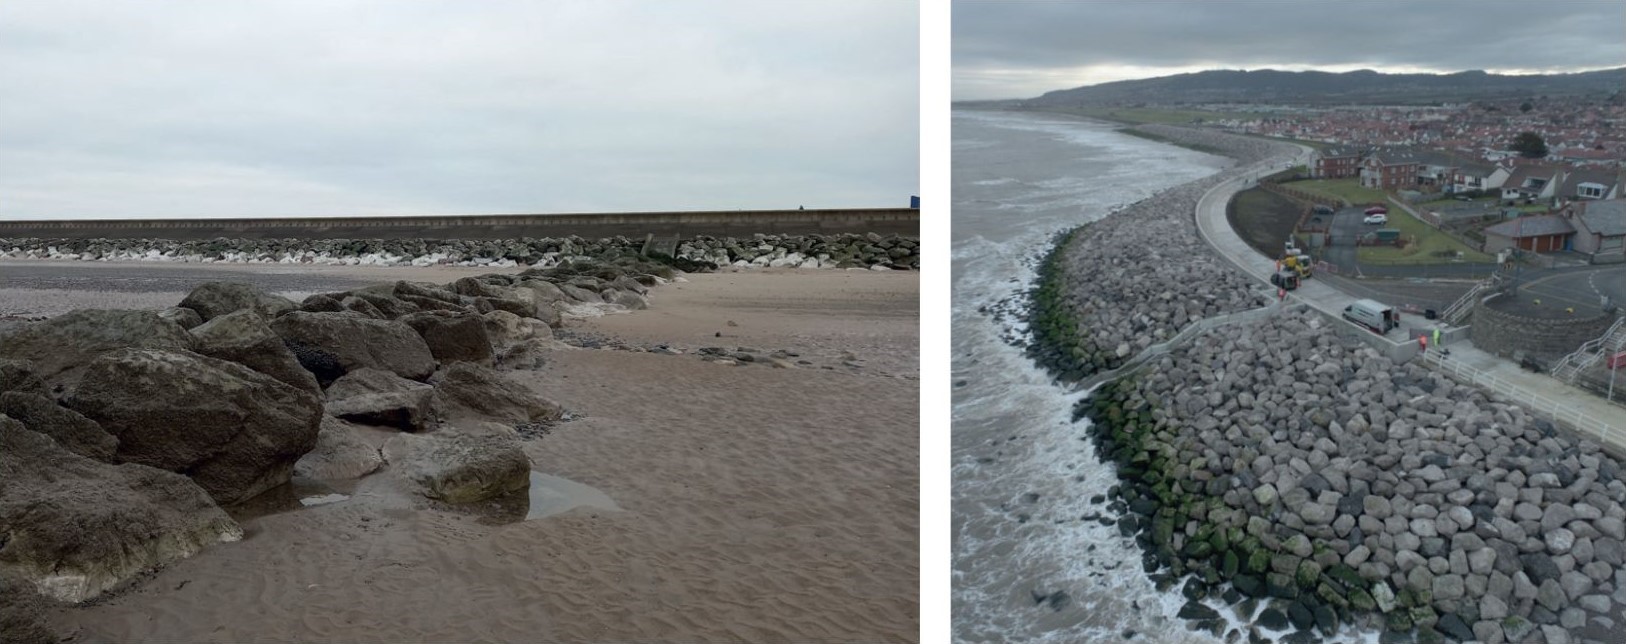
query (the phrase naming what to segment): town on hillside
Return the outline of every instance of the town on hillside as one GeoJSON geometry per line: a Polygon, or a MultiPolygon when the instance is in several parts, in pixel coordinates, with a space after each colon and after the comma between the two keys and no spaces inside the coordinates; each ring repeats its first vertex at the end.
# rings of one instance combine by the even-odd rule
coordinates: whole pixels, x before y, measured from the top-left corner
{"type": "Polygon", "coordinates": [[[1412,213],[1435,228],[1448,232],[1470,249],[1490,254],[1513,248],[1538,254],[1573,253],[1572,258],[1595,264],[1626,262],[1626,153],[1626,102],[1614,99],[1585,101],[1531,98],[1426,106],[1277,107],[1250,114],[1252,120],[1234,112],[1207,124],[1240,133],[1297,140],[1318,148],[1312,166],[1305,169],[1311,180],[1334,188],[1347,183],[1357,193],[1372,191],[1404,201],[1412,213]]]}

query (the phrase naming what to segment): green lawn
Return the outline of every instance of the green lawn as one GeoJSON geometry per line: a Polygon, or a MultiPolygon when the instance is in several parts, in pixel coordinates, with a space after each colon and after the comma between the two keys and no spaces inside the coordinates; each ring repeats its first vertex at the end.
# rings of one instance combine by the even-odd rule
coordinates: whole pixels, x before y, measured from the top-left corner
{"type": "MultiPolygon", "coordinates": [[[[1503,200],[1492,197],[1476,199],[1468,201],[1460,201],[1452,199],[1443,199],[1420,203],[1414,206],[1420,210],[1453,210],[1468,207],[1478,207],[1483,208],[1485,203],[1492,204],[1485,212],[1497,212],[1508,207],[1503,205],[1503,200]]],[[[1524,213],[1544,213],[1551,210],[1546,204],[1523,205],[1521,204],[1511,207],[1524,213]]]]}
{"type": "Polygon", "coordinates": [[[1341,198],[1355,205],[1375,203],[1387,203],[1385,194],[1381,191],[1360,186],[1358,178],[1346,179],[1322,179],[1298,181],[1282,184],[1286,187],[1292,188],[1335,198],[1341,198]]]}
{"type": "Polygon", "coordinates": [[[1459,262],[1483,262],[1494,261],[1491,256],[1472,249],[1456,239],[1432,227],[1412,216],[1399,206],[1390,204],[1388,224],[1384,227],[1402,230],[1402,237],[1412,242],[1404,248],[1386,247],[1360,247],[1357,251],[1357,258],[1361,263],[1400,265],[1415,265],[1459,262]],[[1442,253],[1455,253],[1452,255],[1442,255],[1442,253]]]}

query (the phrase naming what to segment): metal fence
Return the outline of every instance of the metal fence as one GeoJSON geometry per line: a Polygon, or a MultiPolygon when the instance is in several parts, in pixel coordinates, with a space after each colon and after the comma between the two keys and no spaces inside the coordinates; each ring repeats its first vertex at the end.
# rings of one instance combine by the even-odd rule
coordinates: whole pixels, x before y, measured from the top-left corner
{"type": "Polygon", "coordinates": [[[1592,416],[1576,409],[1574,405],[1529,391],[1517,384],[1449,358],[1438,352],[1425,352],[1423,356],[1424,361],[1455,380],[1488,390],[1574,431],[1593,438],[1616,453],[1626,452],[1626,428],[1592,416]]]}

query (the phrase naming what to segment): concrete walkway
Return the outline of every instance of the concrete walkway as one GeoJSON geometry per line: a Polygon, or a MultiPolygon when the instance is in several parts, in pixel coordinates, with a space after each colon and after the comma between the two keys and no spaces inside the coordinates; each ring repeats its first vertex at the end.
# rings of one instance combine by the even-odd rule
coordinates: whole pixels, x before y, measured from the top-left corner
{"type": "MultiPolygon", "coordinates": [[[[1525,371],[1512,362],[1478,349],[1465,340],[1448,345],[1450,356],[1431,351],[1424,359],[1426,364],[1453,377],[1522,404],[1537,413],[1594,440],[1616,456],[1626,458],[1626,406],[1617,405],[1548,376],[1525,371]]],[[[1280,158],[1243,167],[1241,174],[1213,187],[1199,200],[1195,214],[1200,234],[1230,263],[1267,284],[1275,268],[1275,260],[1257,253],[1229,226],[1225,208],[1235,193],[1255,183],[1258,178],[1280,169],[1289,160],[1280,158]]],[[[1359,329],[1342,318],[1342,311],[1357,298],[1336,289],[1325,282],[1311,278],[1289,294],[1289,298],[1314,307],[1340,323],[1359,329]]],[[[1417,343],[1409,341],[1394,341],[1369,332],[1355,335],[1398,362],[1418,356],[1417,343]]],[[[1311,164],[1312,149],[1299,145],[1300,152],[1291,158],[1291,164],[1311,164]]],[[[1432,322],[1420,324],[1421,318],[1402,318],[1403,327],[1432,329],[1432,322]]]]}

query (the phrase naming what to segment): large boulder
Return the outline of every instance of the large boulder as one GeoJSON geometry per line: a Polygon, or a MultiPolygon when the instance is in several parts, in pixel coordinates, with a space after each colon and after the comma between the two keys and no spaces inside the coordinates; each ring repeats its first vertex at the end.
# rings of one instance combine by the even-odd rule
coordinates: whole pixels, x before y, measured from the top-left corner
{"type": "Polygon", "coordinates": [[[299,310],[310,312],[341,312],[345,310],[339,301],[343,294],[331,294],[317,293],[309,296],[302,300],[299,306],[299,310]]]}
{"type": "Polygon", "coordinates": [[[113,462],[119,441],[100,427],[97,423],[77,412],[60,406],[52,399],[37,393],[13,391],[0,393],[0,413],[9,416],[31,430],[50,437],[67,450],[85,457],[105,462],[113,462]]]}
{"type": "Polygon", "coordinates": [[[493,347],[498,350],[522,343],[534,337],[552,338],[552,330],[540,320],[532,318],[526,318],[510,312],[497,310],[482,315],[487,335],[493,347]]]}
{"type": "Polygon", "coordinates": [[[631,310],[643,310],[648,308],[648,302],[646,297],[636,292],[614,288],[608,288],[600,294],[607,302],[620,305],[631,310]]]}
{"type": "Polygon", "coordinates": [[[613,280],[611,285],[620,290],[628,291],[642,295],[647,295],[648,291],[648,287],[628,275],[620,275],[613,280]]]}
{"type": "Polygon", "coordinates": [[[258,287],[250,284],[233,282],[206,282],[193,289],[179,305],[197,312],[205,322],[222,315],[236,311],[247,309],[255,311],[267,319],[276,317],[288,311],[298,309],[299,305],[284,297],[267,293],[258,287]]]}
{"type": "Polygon", "coordinates": [[[508,311],[524,317],[536,317],[538,313],[538,305],[534,302],[523,299],[514,298],[475,297],[474,302],[475,310],[481,314],[496,310],[508,311]]]}
{"type": "Polygon", "coordinates": [[[43,380],[37,375],[31,362],[23,360],[0,359],[0,392],[13,391],[31,393],[46,393],[48,389],[43,380]]]}
{"type": "Polygon", "coordinates": [[[393,427],[414,432],[432,428],[436,421],[434,410],[434,389],[430,385],[402,378],[390,372],[378,369],[364,368],[354,371],[335,381],[327,390],[326,412],[331,416],[362,424],[393,427]]]}
{"type": "Polygon", "coordinates": [[[432,380],[447,418],[519,423],[557,420],[563,412],[557,405],[542,399],[523,385],[512,380],[503,373],[474,363],[455,363],[435,374],[432,380]]]}
{"type": "Polygon", "coordinates": [[[392,292],[379,292],[360,290],[352,292],[339,303],[347,309],[354,311],[364,311],[368,310],[359,303],[364,302],[380,313],[384,319],[395,319],[408,314],[423,310],[416,305],[394,297],[392,292]]]}
{"type": "Polygon", "coordinates": [[[368,367],[384,369],[406,378],[420,380],[427,378],[435,370],[435,361],[427,345],[419,334],[410,327],[397,321],[365,318],[348,313],[315,313],[295,311],[277,318],[271,322],[271,327],[288,347],[301,365],[325,385],[353,370],[368,367]]]}
{"type": "Polygon", "coordinates": [[[118,459],[187,474],[222,505],[235,504],[289,481],[294,462],[314,446],[322,413],[320,398],[239,364],[184,351],[126,349],[100,356],[87,367],[80,384],[64,403],[98,423],[119,440],[118,459]]]}
{"type": "Polygon", "coordinates": [[[34,374],[51,384],[71,385],[85,365],[104,353],[127,348],[157,349],[177,351],[193,349],[195,342],[185,329],[151,311],[97,310],[75,310],[31,325],[18,332],[0,337],[0,354],[8,358],[31,361],[34,374]]]}
{"type": "Polygon", "coordinates": [[[12,644],[55,644],[61,640],[50,627],[45,615],[51,608],[49,601],[36,591],[33,584],[17,576],[0,573],[0,640],[12,644]]]}
{"type": "Polygon", "coordinates": [[[241,364],[298,388],[320,396],[321,389],[312,373],[304,368],[260,314],[252,310],[245,309],[218,316],[190,331],[196,340],[197,353],[241,364]]]}
{"type": "Polygon", "coordinates": [[[492,342],[488,334],[484,318],[477,314],[464,312],[426,311],[401,317],[399,321],[414,329],[424,340],[434,358],[442,363],[464,361],[490,365],[492,361],[492,342]]]}
{"type": "Polygon", "coordinates": [[[110,465],[71,453],[47,437],[0,415],[0,526],[4,526],[4,547],[0,547],[0,573],[22,578],[43,594],[71,602],[84,601],[137,574],[190,556],[211,544],[242,539],[242,529],[186,476],[137,464],[110,465]]]}
{"type": "Polygon", "coordinates": [[[560,286],[560,290],[569,298],[574,301],[584,303],[601,303],[605,302],[598,292],[569,283],[560,286]]]}
{"type": "Polygon", "coordinates": [[[467,302],[462,296],[455,292],[433,284],[404,281],[397,281],[393,288],[393,296],[403,299],[411,298],[427,300],[432,300],[462,308],[467,302]]]}
{"type": "Polygon", "coordinates": [[[344,310],[359,314],[368,317],[378,319],[393,319],[392,316],[388,315],[370,300],[354,296],[347,296],[340,303],[344,310]]]}
{"type": "Polygon", "coordinates": [[[477,435],[451,432],[421,435],[403,435],[390,439],[383,448],[385,459],[405,479],[419,486],[421,493],[430,498],[450,503],[471,503],[493,499],[526,488],[529,484],[530,462],[515,436],[495,434],[477,435]]]}
{"type": "MultiPolygon", "coordinates": [[[[570,300],[555,286],[550,283],[532,280],[526,283],[536,284],[552,291],[544,296],[544,289],[540,288],[517,287],[511,288],[512,298],[525,303],[531,313],[525,315],[532,318],[538,319],[551,326],[557,326],[560,321],[560,315],[558,307],[561,303],[569,304],[570,300]]],[[[493,311],[500,310],[494,307],[493,311]]]]}
{"type": "Polygon", "coordinates": [[[459,294],[474,297],[508,297],[507,293],[508,287],[501,285],[488,283],[474,277],[465,277],[457,280],[448,286],[450,290],[459,294]]]}
{"type": "Polygon", "coordinates": [[[175,323],[184,329],[189,330],[203,323],[202,317],[195,311],[189,308],[179,307],[168,307],[157,312],[160,317],[175,323]]]}
{"type": "Polygon", "coordinates": [[[553,283],[537,279],[526,279],[520,281],[517,288],[521,288],[529,291],[534,294],[536,301],[540,303],[550,303],[560,301],[567,301],[572,299],[553,283]]]}
{"type": "Polygon", "coordinates": [[[343,480],[361,478],[379,469],[383,463],[380,451],[357,435],[357,428],[342,420],[326,416],[322,421],[315,447],[296,462],[294,472],[296,476],[325,480],[343,480]]]}

